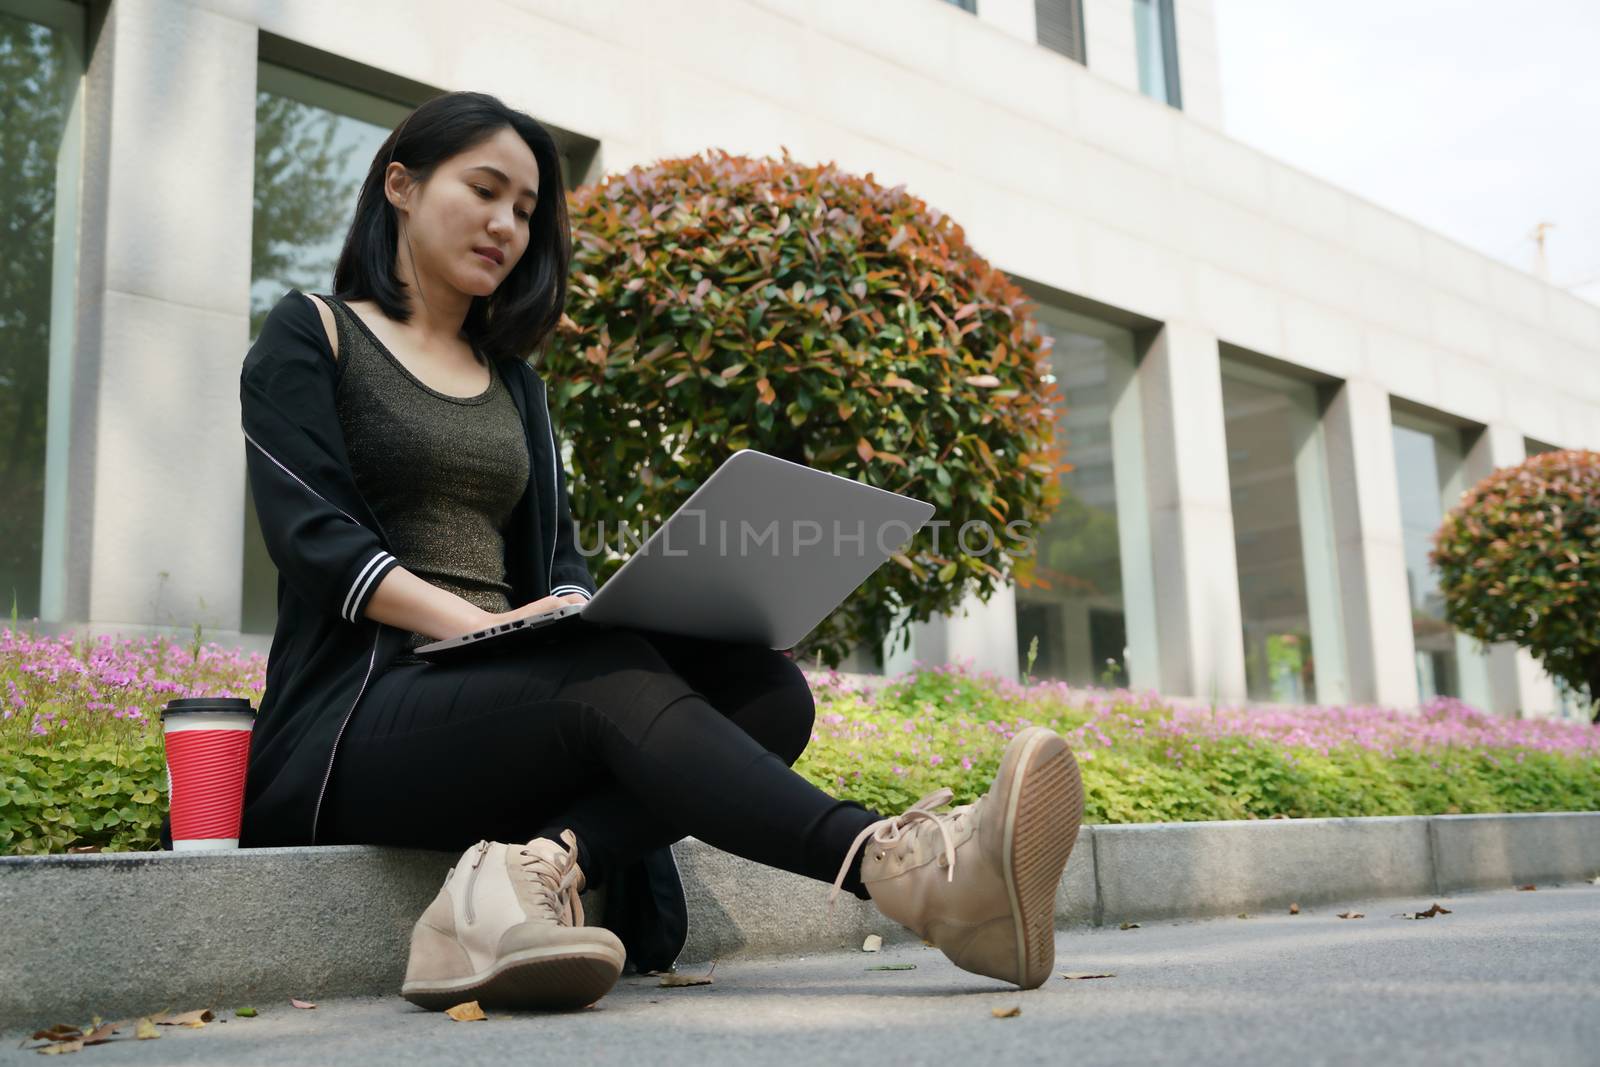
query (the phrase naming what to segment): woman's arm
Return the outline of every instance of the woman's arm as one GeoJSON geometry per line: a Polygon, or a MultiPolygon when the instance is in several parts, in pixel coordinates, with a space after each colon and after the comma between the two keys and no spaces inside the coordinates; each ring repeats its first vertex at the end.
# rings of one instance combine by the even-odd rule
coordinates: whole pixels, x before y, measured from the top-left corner
{"type": "Polygon", "coordinates": [[[396,566],[383,577],[367,604],[364,613],[366,617],[381,623],[428,636],[438,640],[462,635],[490,626],[493,614],[456,595],[429,583],[401,566],[396,566]]]}
{"type": "Polygon", "coordinates": [[[433,585],[400,566],[396,566],[387,572],[366,604],[364,615],[378,622],[441,640],[456,637],[518,618],[545,613],[567,603],[580,603],[589,598],[584,594],[553,595],[504,613],[491,613],[454,594],[433,585]]]}

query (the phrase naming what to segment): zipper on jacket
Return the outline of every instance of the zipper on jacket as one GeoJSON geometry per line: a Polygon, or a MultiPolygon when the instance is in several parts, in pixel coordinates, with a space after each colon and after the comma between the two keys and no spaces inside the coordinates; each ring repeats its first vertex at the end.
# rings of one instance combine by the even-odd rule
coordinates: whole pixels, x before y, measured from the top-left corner
{"type": "MultiPolygon", "coordinates": [[[[353,524],[364,529],[369,527],[318,492],[292,470],[257,442],[246,430],[242,432],[248,443],[258,450],[270,461],[314,497],[336,510],[353,524]]],[[[387,551],[388,536],[373,514],[371,528],[383,548],[387,551]]]]}
{"type": "Polygon", "coordinates": [[[346,518],[353,523],[360,526],[359,522],[347,512],[324,497],[253,439],[247,431],[243,431],[246,440],[291,478],[318,499],[339,511],[346,518]]]}
{"type": "Polygon", "coordinates": [[[383,628],[382,623],[374,623],[375,628],[373,648],[369,660],[369,665],[358,693],[342,720],[329,756],[327,766],[314,810],[311,837],[311,844],[315,846],[321,808],[332,773],[337,750],[343,734],[370,680],[375,663],[377,647],[383,628]]]}
{"type": "MultiPolygon", "coordinates": [[[[354,701],[342,720],[329,756],[328,763],[314,809],[311,831],[311,844],[315,846],[320,820],[320,812],[331,777],[338,746],[353,713],[370,681],[376,659],[376,653],[383,626],[375,622],[373,649],[369,657],[369,666],[354,701]]],[[[314,497],[333,508],[355,525],[362,526],[360,522],[343,509],[319,493],[254,439],[247,431],[243,431],[246,441],[314,497]]],[[[376,533],[381,547],[387,539],[380,527],[376,533]]]]}
{"type": "Polygon", "coordinates": [[[490,841],[480,841],[476,848],[476,853],[472,860],[464,889],[465,897],[465,919],[468,924],[472,924],[475,920],[475,911],[473,903],[473,888],[479,872],[481,862],[490,847],[490,841]]]}
{"type": "Polygon", "coordinates": [[[540,380],[541,401],[545,407],[547,433],[550,444],[552,491],[550,503],[553,518],[549,549],[550,559],[547,569],[547,590],[553,587],[553,569],[560,523],[559,506],[559,483],[556,465],[560,462],[553,433],[553,425],[548,407],[547,386],[540,380]]]}

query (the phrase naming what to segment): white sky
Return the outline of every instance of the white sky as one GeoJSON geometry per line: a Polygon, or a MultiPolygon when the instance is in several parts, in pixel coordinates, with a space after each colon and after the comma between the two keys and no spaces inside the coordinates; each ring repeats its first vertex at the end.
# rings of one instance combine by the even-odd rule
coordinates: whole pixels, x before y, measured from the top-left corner
{"type": "Polygon", "coordinates": [[[1239,140],[1515,267],[1535,270],[1534,224],[1552,222],[1545,244],[1550,281],[1600,304],[1600,0],[1215,0],[1225,132],[1239,140]]]}

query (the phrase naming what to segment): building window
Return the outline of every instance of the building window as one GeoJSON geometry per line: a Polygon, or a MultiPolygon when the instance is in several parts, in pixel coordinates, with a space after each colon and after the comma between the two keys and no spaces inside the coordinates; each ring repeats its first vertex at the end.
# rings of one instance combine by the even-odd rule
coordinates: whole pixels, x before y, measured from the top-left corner
{"type": "Polygon", "coordinates": [[[1486,707],[1488,683],[1486,663],[1472,641],[1459,634],[1446,621],[1444,602],[1438,586],[1438,574],[1427,558],[1446,510],[1455,506],[1465,488],[1465,453],[1461,430],[1397,411],[1392,413],[1394,447],[1419,694],[1421,700],[1450,695],[1486,707]]]}
{"type": "Polygon", "coordinates": [[[322,292],[331,287],[333,270],[355,208],[360,185],[379,146],[410,109],[401,105],[275,65],[261,64],[258,74],[252,249],[251,336],[256,336],[267,313],[288,288],[322,292]]]}
{"type": "Polygon", "coordinates": [[[1530,458],[1537,455],[1561,450],[1557,446],[1538,441],[1532,438],[1524,438],[1525,450],[1525,455],[1530,458]]]}
{"type": "Polygon", "coordinates": [[[6,220],[0,243],[5,269],[0,272],[0,501],[0,613],[58,618],[63,574],[59,553],[64,543],[69,396],[75,310],[77,193],[82,145],[84,9],[76,5],[39,0],[23,3],[0,0],[0,95],[4,100],[0,137],[0,216],[6,220]]]}
{"type": "Polygon", "coordinates": [[[1222,378],[1226,441],[1245,654],[1247,692],[1250,699],[1280,703],[1337,702],[1346,696],[1337,575],[1318,396],[1313,386],[1254,367],[1224,359],[1222,378]]]}
{"type": "Polygon", "coordinates": [[[1034,319],[1052,343],[1048,360],[1059,394],[1056,421],[1058,439],[1064,439],[1071,470],[1061,474],[1062,503],[1047,523],[1035,532],[1034,553],[1018,567],[1016,595],[1019,666],[1026,671],[1029,647],[1038,640],[1032,676],[1078,683],[1155,686],[1154,608],[1138,405],[1134,375],[1134,345],[1131,333],[1057,308],[1040,307],[1034,319]]]}
{"type": "Polygon", "coordinates": [[[1081,64],[1086,64],[1086,54],[1082,4],[1082,0],[1035,0],[1035,13],[1036,39],[1038,44],[1068,57],[1081,64]]]}
{"type": "MultiPolygon", "coordinates": [[[[354,212],[361,183],[381,143],[408,112],[408,107],[286,68],[263,63],[258,70],[252,251],[251,336],[258,334],[267,314],[288,288],[324,293],[331,288],[334,267],[354,212]]],[[[247,483],[241,628],[246,632],[272,632],[276,621],[276,570],[266,550],[247,483]]]]}
{"type": "Polygon", "coordinates": [[[1173,0],[1133,0],[1133,9],[1140,88],[1144,94],[1176,108],[1182,108],[1173,0]]]}

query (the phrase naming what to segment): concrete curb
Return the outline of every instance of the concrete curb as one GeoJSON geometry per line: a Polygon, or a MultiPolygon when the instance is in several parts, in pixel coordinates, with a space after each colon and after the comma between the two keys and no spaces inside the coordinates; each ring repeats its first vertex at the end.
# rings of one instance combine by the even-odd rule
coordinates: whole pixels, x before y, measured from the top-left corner
{"type": "MultiPolygon", "coordinates": [[[[0,1030],[203,1005],[229,1007],[286,997],[380,994],[399,990],[411,925],[436,891],[455,854],[353,846],[204,853],[152,853],[0,858],[0,1030]]],[[[1057,893],[1057,920],[1063,926],[1223,915],[1300,903],[1305,906],[1388,896],[1428,897],[1456,891],[1575,881],[1600,874],[1600,812],[1546,814],[1253,821],[1084,827],[1057,893]]],[[[690,938],[682,958],[689,963],[736,954],[802,954],[858,945],[869,931],[900,942],[914,936],[881,918],[870,904],[843,894],[830,924],[823,884],[738,859],[692,839],[675,846],[690,907],[690,938]]]]}

